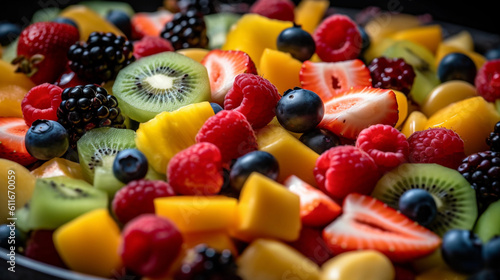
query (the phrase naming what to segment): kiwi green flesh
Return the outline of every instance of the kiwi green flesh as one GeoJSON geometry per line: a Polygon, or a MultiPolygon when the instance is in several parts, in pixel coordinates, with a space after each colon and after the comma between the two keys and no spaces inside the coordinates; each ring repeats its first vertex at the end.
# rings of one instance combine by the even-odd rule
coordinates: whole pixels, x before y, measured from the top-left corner
{"type": "Polygon", "coordinates": [[[174,52],[164,52],[142,58],[130,64],[121,70],[117,76],[113,85],[112,92],[117,99],[120,107],[124,114],[139,122],[145,122],[155,117],[158,113],[166,111],[173,111],[183,106],[204,101],[209,101],[211,96],[210,85],[207,69],[200,63],[184,55],[174,52]]]}
{"type": "Polygon", "coordinates": [[[54,229],[77,217],[82,214],[95,209],[108,207],[108,198],[106,193],[93,187],[85,181],[63,176],[49,178],[37,179],[33,193],[33,197],[29,203],[29,211],[27,219],[27,224],[30,229],[54,229]]]}
{"type": "Polygon", "coordinates": [[[484,243],[488,242],[490,239],[496,235],[500,235],[500,200],[489,205],[486,209],[480,216],[474,228],[474,231],[478,236],[484,243]]]}
{"type": "Polygon", "coordinates": [[[378,182],[372,193],[372,196],[382,201],[392,208],[398,209],[398,202],[401,195],[407,190],[417,188],[424,189],[431,193],[438,205],[438,212],[436,218],[426,227],[441,236],[450,229],[454,228],[472,230],[478,214],[475,193],[471,186],[458,171],[436,164],[410,163],[405,163],[385,174],[378,182]]]}
{"type": "Polygon", "coordinates": [[[101,166],[111,169],[113,160],[117,153],[122,150],[136,147],[135,142],[135,131],[128,129],[122,129],[116,128],[105,127],[101,128],[96,128],[87,132],[78,140],[77,145],[80,165],[82,170],[83,177],[88,183],[93,184],[94,180],[94,171],[96,167],[101,166]]]}

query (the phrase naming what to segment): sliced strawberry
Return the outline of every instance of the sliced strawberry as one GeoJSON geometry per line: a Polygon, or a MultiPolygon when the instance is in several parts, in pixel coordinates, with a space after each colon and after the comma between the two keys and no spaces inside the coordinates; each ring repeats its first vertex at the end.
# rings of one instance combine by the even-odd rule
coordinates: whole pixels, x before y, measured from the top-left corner
{"type": "Polygon", "coordinates": [[[349,251],[371,249],[376,250],[384,254],[394,262],[401,263],[413,260],[422,257],[431,253],[440,246],[441,240],[439,236],[408,218],[402,214],[378,200],[369,196],[352,193],[345,198],[343,205],[343,214],[335,220],[323,230],[323,236],[328,246],[334,255],[349,251]]]}
{"type": "Polygon", "coordinates": [[[346,90],[337,92],[337,95],[328,100],[324,101],[325,111],[324,117],[318,127],[327,129],[340,136],[351,139],[355,139],[362,130],[372,125],[378,124],[382,124],[394,126],[398,120],[398,107],[396,97],[392,90],[369,87],[356,87],[346,90]]]}
{"type": "Polygon", "coordinates": [[[160,10],[153,12],[142,12],[136,13],[132,16],[131,20],[132,30],[132,39],[139,40],[145,36],[154,36],[158,37],[165,26],[167,22],[171,21],[173,17],[172,13],[166,10],[160,10]]]}
{"type": "Polygon", "coordinates": [[[372,79],[370,75],[370,71],[362,61],[357,59],[338,62],[317,62],[305,61],[302,65],[300,72],[300,78],[301,86],[305,89],[310,90],[316,93],[321,97],[323,101],[327,100],[336,95],[338,91],[346,90],[352,87],[359,86],[363,87],[372,85],[372,79]]]}
{"type": "Polygon", "coordinates": [[[212,101],[217,103],[222,106],[224,102],[224,98],[226,94],[232,86],[237,75],[243,73],[247,73],[258,74],[254,63],[248,54],[244,52],[235,50],[222,50],[214,49],[207,54],[201,62],[207,69],[210,81],[212,101]]]}
{"type": "Polygon", "coordinates": [[[4,158],[18,163],[22,165],[28,165],[35,162],[36,158],[32,157],[28,152],[25,146],[25,135],[29,128],[26,124],[24,118],[12,118],[4,117],[0,119],[0,158],[4,158]]]}
{"type": "Polygon", "coordinates": [[[285,179],[283,183],[290,191],[298,195],[300,199],[300,214],[302,223],[307,226],[325,226],[341,214],[342,208],[328,196],[318,189],[315,188],[294,175],[291,175],[285,179]]]}

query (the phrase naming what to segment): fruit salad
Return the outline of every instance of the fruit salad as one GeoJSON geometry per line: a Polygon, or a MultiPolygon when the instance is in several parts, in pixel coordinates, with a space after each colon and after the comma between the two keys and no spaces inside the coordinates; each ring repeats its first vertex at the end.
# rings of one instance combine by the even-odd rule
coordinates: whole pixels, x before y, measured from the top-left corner
{"type": "Polygon", "coordinates": [[[1,279],[17,279],[22,261],[69,273],[66,277],[97,279],[186,280],[191,279],[266,280],[295,279],[307,280],[500,279],[500,38],[487,49],[477,50],[477,31],[465,28],[452,32],[444,25],[427,17],[371,8],[346,13],[324,0],[282,0],[226,1],[181,0],[165,1],[155,12],[136,11],[127,3],[90,1],[39,11],[25,27],[0,22],[0,191],[0,239],[3,267],[1,279]]]}

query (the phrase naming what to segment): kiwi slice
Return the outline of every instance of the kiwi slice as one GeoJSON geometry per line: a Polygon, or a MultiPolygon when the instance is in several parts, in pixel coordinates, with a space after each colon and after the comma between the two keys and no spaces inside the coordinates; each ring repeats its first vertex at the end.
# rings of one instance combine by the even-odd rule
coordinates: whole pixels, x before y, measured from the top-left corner
{"type": "Polygon", "coordinates": [[[145,122],[153,118],[159,113],[165,111],[173,111],[183,106],[190,104],[209,100],[211,95],[209,78],[206,68],[200,63],[184,55],[174,52],[164,52],[142,58],[130,64],[121,70],[117,76],[113,85],[112,92],[117,99],[124,114],[137,121],[141,122],[145,122]]]}
{"type": "Polygon", "coordinates": [[[83,180],[62,176],[46,178],[37,179],[31,201],[29,203],[29,212],[27,215],[27,224],[30,229],[54,229],[60,226],[82,214],[95,209],[102,208],[107,208],[108,202],[107,194],[104,192],[95,188],[83,180]]]}
{"type": "Polygon", "coordinates": [[[410,189],[418,188],[427,190],[435,199],[438,210],[437,216],[433,222],[426,227],[441,236],[447,231],[453,228],[466,229],[472,229],[477,218],[478,214],[475,192],[467,181],[458,171],[436,164],[405,163],[385,174],[378,182],[372,193],[372,196],[382,201],[391,207],[398,209],[398,204],[400,196],[405,192],[410,189]]]}
{"type": "Polygon", "coordinates": [[[87,132],[79,139],[77,143],[79,159],[84,179],[93,185],[95,168],[101,166],[111,170],[114,158],[117,153],[122,150],[136,147],[135,142],[135,131],[128,129],[123,129],[107,127],[93,129],[87,132]]]}

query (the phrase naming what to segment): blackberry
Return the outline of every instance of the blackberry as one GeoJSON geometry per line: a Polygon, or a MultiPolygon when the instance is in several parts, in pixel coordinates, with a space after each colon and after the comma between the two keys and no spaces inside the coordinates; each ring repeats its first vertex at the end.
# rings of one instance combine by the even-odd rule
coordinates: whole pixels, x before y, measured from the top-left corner
{"type": "Polygon", "coordinates": [[[195,10],[189,10],[183,14],[183,12],[175,13],[172,20],[166,24],[164,29],[161,33],[162,37],[170,41],[175,50],[190,48],[208,48],[208,43],[207,30],[203,14],[195,10]]]}
{"type": "Polygon", "coordinates": [[[373,87],[398,90],[406,95],[408,95],[412,87],[416,75],[412,66],[405,62],[404,58],[393,58],[379,57],[372,60],[368,67],[372,78],[373,87]]]}
{"type": "Polygon", "coordinates": [[[194,10],[199,12],[203,14],[204,15],[213,14],[217,13],[217,1],[209,0],[180,0],[177,4],[181,12],[186,12],[189,10],[194,10]]]}
{"type": "Polygon", "coordinates": [[[120,70],[135,60],[133,53],[133,43],[122,36],[116,35],[112,33],[96,32],[92,32],[89,36],[86,42],[81,41],[74,44],[70,47],[67,55],[70,62],[69,66],[78,76],[90,83],[100,84],[107,81],[114,79],[120,70]]]}
{"type": "Polygon", "coordinates": [[[177,272],[174,278],[177,280],[242,280],[236,273],[237,268],[233,254],[227,249],[222,251],[218,251],[204,244],[200,244],[190,251],[181,267],[177,272]]]}
{"type": "Polygon", "coordinates": [[[57,110],[58,122],[62,124],[67,130],[69,137],[69,141],[72,148],[76,148],[76,143],[85,132],[97,127],[106,127],[125,128],[124,118],[118,105],[117,99],[113,96],[108,94],[107,89],[92,84],[84,85],[80,85],[64,89],[61,94],[62,100],[57,110]]]}
{"type": "Polygon", "coordinates": [[[490,134],[486,140],[487,145],[489,146],[491,151],[498,152],[500,152],[500,122],[497,122],[494,127],[494,129],[490,134]]]}
{"type": "Polygon", "coordinates": [[[465,158],[457,169],[471,185],[476,192],[476,198],[480,212],[484,211],[488,205],[500,199],[500,152],[489,151],[485,151],[472,154],[465,158]]]}

